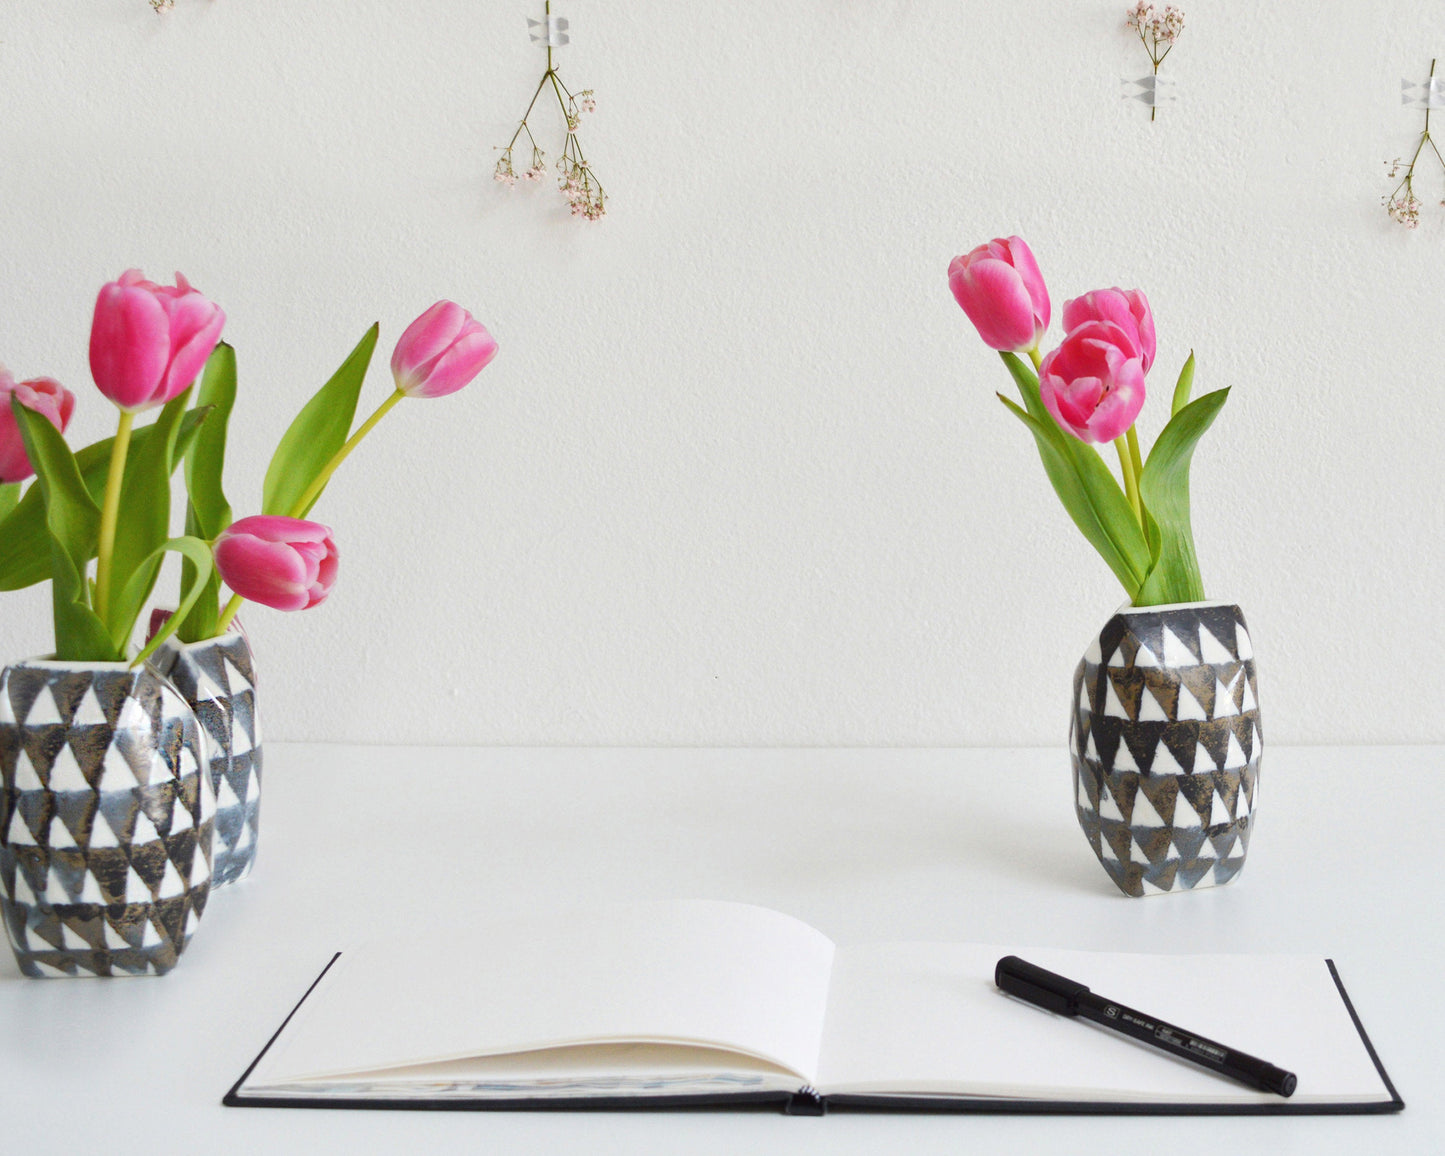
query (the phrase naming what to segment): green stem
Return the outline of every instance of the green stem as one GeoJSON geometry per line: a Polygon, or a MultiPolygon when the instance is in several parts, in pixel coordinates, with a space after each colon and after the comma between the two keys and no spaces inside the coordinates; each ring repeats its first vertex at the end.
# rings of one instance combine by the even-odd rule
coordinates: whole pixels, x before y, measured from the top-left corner
{"type": "Polygon", "coordinates": [[[1040,369],[1042,359],[1038,351],[1037,345],[1035,347],[1027,351],[1036,371],[1040,369]]]}
{"type": "MultiPolygon", "coordinates": [[[[398,387],[377,409],[333,456],[294,505],[288,515],[293,518],[303,518],[324,489],[337,469],[355,448],[402,398],[406,396],[398,387]]],[[[217,634],[225,633],[244,600],[239,594],[233,594],[224,609],[218,622],[217,634]]]]}
{"type": "Polygon", "coordinates": [[[218,621],[216,633],[216,637],[224,635],[244,600],[240,595],[234,594],[227,604],[218,621]]]}
{"type": "Polygon", "coordinates": [[[1136,480],[1142,481],[1143,466],[1137,434],[1135,425],[1131,425],[1126,433],[1127,440],[1136,480]]]}
{"type": "Polygon", "coordinates": [[[112,561],[115,543],[124,470],[135,414],[121,409],[116,435],[113,444],[103,503],[98,542],[94,609],[98,617],[109,626],[108,617],[112,561]]]}
{"type": "Polygon", "coordinates": [[[1138,488],[1138,484],[1126,438],[1123,434],[1113,442],[1119,457],[1125,485],[1126,495],[1142,530],[1144,524],[1141,501],[1138,488]]]}
{"type": "Polygon", "coordinates": [[[336,453],[317,476],[291,510],[289,516],[295,518],[303,518],[327,484],[336,470],[362,440],[405,395],[399,388],[389,396],[336,453]]]}

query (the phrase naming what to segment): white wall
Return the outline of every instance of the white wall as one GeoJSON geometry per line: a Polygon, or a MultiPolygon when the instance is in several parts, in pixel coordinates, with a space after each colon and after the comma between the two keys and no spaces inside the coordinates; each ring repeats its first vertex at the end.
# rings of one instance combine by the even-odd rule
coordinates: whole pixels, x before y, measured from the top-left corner
{"type": "MultiPolygon", "coordinates": [[[[496,333],[503,350],[475,387],[444,401],[407,403],[357,455],[317,511],[342,543],[343,579],[327,605],[301,616],[253,609],[269,738],[502,743],[1063,744],[1073,664],[1123,595],[1057,507],[1026,435],[991,395],[1008,381],[948,295],[949,258],[991,236],[1018,231],[1033,244],[1056,301],[1105,284],[1143,287],[1159,318],[1160,359],[1144,424],[1152,438],[1178,363],[1196,347],[1199,388],[1236,387],[1197,460],[1195,528],[1209,594],[1241,603],[1255,630],[1268,731],[1273,742],[1445,741],[1441,507],[1443,175],[1426,176],[1424,224],[1413,236],[1384,216],[1385,160],[1413,148],[1420,116],[1399,106],[1399,83],[1445,53],[1441,3],[1186,3],[1187,29],[1165,68],[1180,98],[1153,125],[1118,85],[1148,62],[1122,27],[1124,0],[1040,3],[561,1],[574,26],[562,75],[600,101],[582,136],[614,200],[601,225],[569,221],[551,189],[497,189],[490,168],[543,67],[523,25],[541,0],[184,0],[158,18],[143,0],[7,1],[0,20],[0,358],[20,375],[56,374],[81,396],[75,445],[108,433],[113,413],[89,385],[85,345],[95,289],[131,264],[159,277],[178,267],[226,308],[243,375],[227,481],[238,515],[256,511],[265,461],[290,416],[376,318],[384,336],[364,406],[390,390],[384,361],[406,321],[441,295],[463,301],[496,333]]],[[[46,650],[49,602],[38,589],[0,599],[0,656],[46,650]]]]}

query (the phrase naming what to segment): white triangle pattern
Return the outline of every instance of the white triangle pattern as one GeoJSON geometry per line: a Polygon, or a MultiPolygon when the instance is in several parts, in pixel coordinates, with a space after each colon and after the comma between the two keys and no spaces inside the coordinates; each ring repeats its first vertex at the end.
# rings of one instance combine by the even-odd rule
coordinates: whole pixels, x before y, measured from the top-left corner
{"type": "Polygon", "coordinates": [[[32,726],[62,724],[64,720],[53,695],[51,687],[45,686],[37,696],[26,718],[26,726],[32,726]]]}
{"type": "Polygon", "coordinates": [[[1197,660],[1187,646],[1171,628],[1164,627],[1164,660],[1167,665],[1173,667],[1195,666],[1199,664],[1197,660]]]}
{"type": "Polygon", "coordinates": [[[1119,862],[1118,857],[1109,841],[1101,836],[1100,841],[1101,851],[1103,858],[1115,862],[1119,862]]]}
{"type": "Polygon", "coordinates": [[[191,829],[193,825],[190,813],[182,803],[178,800],[173,810],[171,827],[169,832],[172,836],[184,830],[191,829]]]}
{"type": "Polygon", "coordinates": [[[1199,632],[1199,639],[1201,647],[1201,657],[1204,664],[1224,664],[1236,661],[1235,657],[1207,627],[1201,625],[1199,632]]]}
{"type": "Polygon", "coordinates": [[[82,903],[93,903],[103,905],[107,902],[100,889],[97,881],[92,871],[86,871],[83,884],[78,901],[82,903]]]}
{"type": "Polygon", "coordinates": [[[107,748],[104,758],[100,780],[96,787],[100,790],[128,790],[136,786],[136,779],[128,761],[117,745],[113,743],[107,748]]]}
{"type": "Polygon", "coordinates": [[[258,798],[260,791],[259,780],[254,772],[247,776],[247,789],[244,801],[248,806],[258,798]]]}
{"type": "Polygon", "coordinates": [[[1246,678],[1241,708],[1243,712],[1248,712],[1257,708],[1257,703],[1252,688],[1246,678]]]}
{"type": "Polygon", "coordinates": [[[120,845],[108,821],[101,812],[97,812],[93,820],[89,844],[90,848],[112,848],[120,845]]]}
{"type": "Polygon", "coordinates": [[[1140,790],[1136,795],[1131,820],[1131,827],[1163,827],[1167,826],[1144,792],[1140,790]]]}
{"type": "Polygon", "coordinates": [[[1136,668],[1157,668],[1161,665],[1158,659],[1149,648],[1141,642],[1137,651],[1134,664],[1136,668]]]}
{"type": "MultiPolygon", "coordinates": [[[[248,690],[253,690],[253,686],[234,662],[228,658],[225,660],[228,673],[228,679],[233,697],[248,690]]],[[[1097,639],[1093,645],[1097,647],[1097,639]]]]}
{"type": "Polygon", "coordinates": [[[1099,814],[1101,818],[1123,822],[1123,816],[1114,799],[1108,789],[1107,783],[1101,783],[1100,792],[1099,814]]]}
{"type": "Polygon", "coordinates": [[[1224,770],[1241,770],[1249,764],[1236,736],[1232,731],[1229,736],[1229,743],[1223,767],[1224,770]]]}
{"type": "Polygon", "coordinates": [[[1154,694],[1146,685],[1141,694],[1139,717],[1138,722],[1167,722],[1171,721],[1154,694]]]}
{"type": "Polygon", "coordinates": [[[17,753],[14,787],[17,791],[43,790],[44,788],[26,751],[22,747],[17,753]]]}
{"type": "Polygon", "coordinates": [[[233,756],[249,753],[252,749],[251,742],[243,727],[232,724],[231,729],[231,752],[233,756]]]}
{"type": "Polygon", "coordinates": [[[1151,773],[1158,775],[1179,774],[1187,773],[1165,743],[1161,741],[1157,746],[1154,760],[1151,766],[1151,773]]]}
{"type": "Polygon", "coordinates": [[[168,859],[157,895],[157,899],[164,899],[173,898],[184,893],[185,886],[173,863],[168,859]]]}
{"type": "Polygon", "coordinates": [[[8,691],[8,680],[0,677],[0,724],[15,724],[15,718],[8,691]]]}
{"type": "Polygon", "coordinates": [[[1234,819],[1228,812],[1217,790],[1212,796],[1212,808],[1208,826],[1231,823],[1234,819]]]}
{"type": "Polygon", "coordinates": [[[152,903],[153,897],[149,889],[133,867],[127,867],[125,898],[126,903],[152,903]]]}
{"type": "Polygon", "coordinates": [[[1188,720],[1207,721],[1209,717],[1203,706],[1190,690],[1181,682],[1179,686],[1179,694],[1177,710],[1177,719],[1182,720],[1188,720]]]}
{"type": "Polygon", "coordinates": [[[1121,738],[1117,748],[1113,767],[1113,771],[1138,771],[1138,766],[1126,742],[1121,738]]]}
{"type": "Polygon", "coordinates": [[[157,946],[162,946],[164,941],[155,928],[154,924],[148,918],[145,923],[145,930],[140,944],[141,948],[157,946]]]}
{"type": "Polygon", "coordinates": [[[1236,641],[1239,661],[1243,662],[1254,658],[1251,640],[1243,627],[1236,624],[1236,641]]]}
{"type": "Polygon", "coordinates": [[[75,848],[79,846],[60,815],[56,814],[51,821],[48,836],[49,846],[53,849],[63,850],[75,848]]]}
{"type": "Polygon", "coordinates": [[[1214,717],[1217,718],[1237,715],[1239,713],[1234,703],[1232,693],[1221,681],[1216,680],[1214,717]]]}
{"type": "Polygon", "coordinates": [[[1105,701],[1103,713],[1107,716],[1117,717],[1126,719],[1129,717],[1114,689],[1111,679],[1105,678],[1105,701]]]}
{"type": "Polygon", "coordinates": [[[1213,757],[1202,744],[1198,744],[1195,752],[1194,773],[1204,773],[1218,769],[1213,757]]]}
{"type": "Polygon", "coordinates": [[[131,841],[133,846],[142,846],[160,839],[159,833],[146,813],[142,810],[137,810],[136,822],[131,841]]]}
{"type": "Polygon", "coordinates": [[[91,791],[90,783],[86,780],[70,747],[68,744],[61,746],[52,762],[49,778],[50,791],[61,792],[91,791]]]}
{"type": "Polygon", "coordinates": [[[13,811],[6,838],[9,845],[35,845],[35,840],[18,809],[13,811]]]}
{"type": "Polygon", "coordinates": [[[108,922],[103,921],[103,940],[106,947],[113,950],[122,950],[131,947],[122,936],[112,928],[108,922]]]}
{"type": "Polygon", "coordinates": [[[79,704],[72,722],[71,726],[98,725],[104,725],[108,722],[93,688],[86,691],[79,704]]]}

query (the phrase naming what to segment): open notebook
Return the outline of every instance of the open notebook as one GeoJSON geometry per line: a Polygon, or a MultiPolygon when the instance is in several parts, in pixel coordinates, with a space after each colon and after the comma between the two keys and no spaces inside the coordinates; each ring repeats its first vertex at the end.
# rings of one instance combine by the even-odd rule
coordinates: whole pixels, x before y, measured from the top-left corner
{"type": "Polygon", "coordinates": [[[940,943],[890,943],[837,947],[815,929],[780,913],[743,904],[690,901],[615,906],[451,934],[441,950],[396,941],[337,954],[224,1102],[233,1106],[443,1107],[639,1107],[776,1102],[797,1113],[842,1106],[931,1110],[1182,1112],[1376,1112],[1403,1108],[1357,1020],[1331,963],[1311,956],[1135,955],[940,943]],[[1002,994],[992,983],[996,960],[1013,952],[1156,1015],[1296,1072],[1299,1089],[1290,1100],[1255,1091],[1080,1021],[1058,1017],[1002,994]]]}

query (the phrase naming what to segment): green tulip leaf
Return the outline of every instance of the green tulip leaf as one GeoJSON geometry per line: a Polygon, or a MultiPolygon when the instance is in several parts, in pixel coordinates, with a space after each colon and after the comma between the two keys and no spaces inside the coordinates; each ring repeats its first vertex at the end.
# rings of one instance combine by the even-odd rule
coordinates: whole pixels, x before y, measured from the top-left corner
{"type": "Polygon", "coordinates": [[[179,623],[188,616],[207,585],[214,569],[211,548],[206,542],[191,536],[168,539],[137,569],[122,596],[124,600],[130,601],[138,597],[143,602],[149,595],[151,584],[144,579],[148,570],[151,575],[151,582],[162,561],[165,551],[182,554],[184,575],[182,583],[180,603],[176,612],[170,616],[132,662],[131,666],[138,666],[152,655],[155,651],[177,628],[179,623]]]}
{"type": "Polygon", "coordinates": [[[1148,569],[1148,545],[1126,497],[1096,451],[1080,443],[1084,453],[1074,453],[1061,439],[1069,437],[1054,425],[1048,426],[999,393],[1000,400],[1033,432],[1047,475],[1071,519],[1112,570],[1132,599],[1148,569]]]}
{"type": "Polygon", "coordinates": [[[63,660],[110,661],[118,658],[105,625],[89,606],[89,586],[85,568],[94,553],[99,531],[100,511],[85,484],[76,460],[58,430],[43,416],[30,411],[12,397],[12,407],[37,479],[32,491],[39,491],[49,549],[56,657],[63,660]]]}
{"type": "MultiPolygon", "coordinates": [[[[236,395],[236,360],[234,348],[223,342],[213,352],[200,382],[197,402],[210,408],[208,420],[185,453],[187,494],[186,535],[211,542],[231,524],[233,514],[223,491],[223,474],[228,426],[236,395]]],[[[213,567],[208,567],[208,576],[188,616],[177,626],[178,636],[187,643],[216,636],[220,611],[220,577],[213,567]]],[[[182,555],[182,590],[189,589],[200,573],[188,556],[182,555]]]]}
{"type": "Polygon", "coordinates": [[[1026,403],[1024,410],[1000,394],[1000,399],[1034,434],[1041,459],[1050,482],[1072,520],[1113,571],[1132,599],[1152,564],[1150,546],[1123,491],[1096,450],[1061,428],[1042,402],[1037,376],[1015,354],[1001,354],[1026,403]]]}
{"type": "Polygon", "coordinates": [[[110,575],[110,598],[105,622],[118,652],[125,655],[136,621],[152,590],[161,560],[160,549],[168,539],[171,509],[170,475],[178,458],[176,451],[179,430],[191,392],[189,388],[163,407],[157,420],[149,427],[151,436],[138,447],[132,447],[126,456],[110,575]]]}
{"type": "Polygon", "coordinates": [[[21,495],[21,486],[19,482],[0,485],[0,525],[19,504],[21,495]]]}
{"type": "Polygon", "coordinates": [[[1176,385],[1171,404],[1171,417],[1175,416],[1188,405],[1195,371],[1195,357],[1192,350],[1181,370],[1176,385]]]}
{"type": "Polygon", "coordinates": [[[379,324],[372,326],[334,375],[306,404],[283,436],[268,467],[263,486],[262,514],[303,517],[309,511],[296,508],[308,489],[348,439],[359,396],[379,334],[379,324]]]}
{"type": "MultiPolygon", "coordinates": [[[[38,486],[32,485],[9,515],[0,520],[0,591],[21,589],[50,578],[49,543],[43,494],[38,486]]],[[[86,487],[97,505],[101,502],[114,438],[106,438],[76,452],[74,457],[86,487]]],[[[207,408],[197,407],[186,413],[176,444],[176,463],[199,431],[208,414],[207,408]]],[[[131,449],[135,453],[149,438],[153,427],[146,427],[132,434],[131,449]]]]}
{"type": "Polygon", "coordinates": [[[1161,541],[1158,555],[1135,599],[1136,606],[1202,601],[1205,596],[1191,529],[1189,486],[1189,472],[1194,449],[1225,403],[1229,390],[1223,389],[1205,395],[1185,406],[1170,419],[1151,449],[1140,482],[1141,497],[1158,524],[1161,541]]]}

